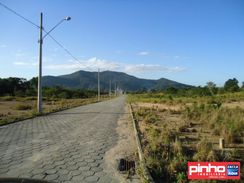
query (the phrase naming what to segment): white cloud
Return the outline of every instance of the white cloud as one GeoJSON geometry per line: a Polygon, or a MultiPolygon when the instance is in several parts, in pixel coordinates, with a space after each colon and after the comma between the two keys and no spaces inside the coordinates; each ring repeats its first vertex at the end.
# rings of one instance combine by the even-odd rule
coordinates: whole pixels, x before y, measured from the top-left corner
{"type": "Polygon", "coordinates": [[[99,59],[95,57],[93,57],[87,60],[81,61],[79,62],[75,60],[69,60],[70,64],[57,64],[47,65],[46,68],[51,69],[75,69],[73,70],[81,69],[94,71],[98,69],[98,68],[101,70],[118,70],[120,66],[120,64],[116,62],[104,60],[105,59],[99,59]]]}
{"type": "Polygon", "coordinates": [[[89,59],[88,60],[83,62],[85,66],[85,67],[90,68],[100,68],[102,70],[115,70],[119,68],[120,66],[120,64],[116,62],[104,60],[105,59],[99,59],[95,57],[89,59]]]}
{"type": "Polygon", "coordinates": [[[13,64],[19,66],[36,66],[39,64],[36,62],[28,62],[16,61],[18,62],[14,62],[13,64]]]}
{"type": "Polygon", "coordinates": [[[134,65],[125,65],[125,69],[124,67],[125,72],[131,72],[129,73],[136,72],[141,72],[154,71],[159,70],[157,69],[161,66],[159,65],[153,65],[141,64],[138,64],[134,65]]]}
{"type": "MultiPolygon", "coordinates": [[[[95,57],[92,57],[92,58],[78,62],[73,60],[68,60],[69,63],[65,64],[50,64],[50,62],[42,65],[44,68],[50,70],[66,70],[67,73],[72,71],[83,70],[93,71],[97,71],[98,67],[101,71],[106,70],[110,70],[124,72],[133,74],[134,73],[158,72],[166,72],[170,73],[177,72],[181,72],[185,70],[185,68],[181,67],[168,67],[156,64],[128,64],[112,61],[105,60],[103,59],[99,59],[95,57]]],[[[12,64],[19,66],[36,66],[39,64],[36,62],[15,62],[12,64]]]]}
{"type": "Polygon", "coordinates": [[[159,65],[152,65],[142,64],[139,64],[135,65],[129,65],[125,66],[125,67],[124,71],[130,73],[135,73],[135,72],[139,73],[152,72],[152,71],[157,72],[180,72],[185,70],[185,68],[179,67],[167,67],[159,65]]]}
{"type": "Polygon", "coordinates": [[[84,68],[80,68],[78,65],[74,64],[51,64],[44,66],[44,68],[52,70],[73,70],[82,69],[84,68]]]}
{"type": "Polygon", "coordinates": [[[177,60],[178,59],[191,59],[191,57],[187,56],[180,56],[176,55],[172,57],[177,60]]]}
{"type": "Polygon", "coordinates": [[[139,52],[138,55],[143,56],[149,55],[149,52],[145,51],[141,51],[143,52],[139,52]]]}
{"type": "Polygon", "coordinates": [[[177,66],[175,67],[166,67],[166,70],[169,72],[181,72],[186,70],[187,69],[183,67],[179,67],[177,66]]]}

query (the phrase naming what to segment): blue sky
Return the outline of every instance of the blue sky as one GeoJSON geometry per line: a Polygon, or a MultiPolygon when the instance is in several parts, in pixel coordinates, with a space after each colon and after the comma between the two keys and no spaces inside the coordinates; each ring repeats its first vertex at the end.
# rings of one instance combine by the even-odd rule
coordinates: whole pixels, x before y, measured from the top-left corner
{"type": "MultiPolygon", "coordinates": [[[[67,74],[81,69],[93,71],[98,69],[121,71],[139,77],[151,79],[166,78],[193,85],[205,85],[207,81],[212,81],[221,86],[227,79],[236,77],[240,82],[244,81],[244,1],[238,0],[140,0],[37,0],[0,0],[3,3],[37,24],[39,24],[40,11],[44,13],[44,29],[49,30],[64,17],[71,16],[72,20],[64,23],[54,30],[51,34],[70,51],[73,55],[79,59],[79,63],[70,57],[67,53],[48,37],[45,38],[43,48],[43,75],[56,75],[67,74]]],[[[32,25],[24,21],[12,13],[0,6],[1,25],[0,32],[0,77],[18,76],[30,79],[38,74],[38,29],[32,25]]]]}

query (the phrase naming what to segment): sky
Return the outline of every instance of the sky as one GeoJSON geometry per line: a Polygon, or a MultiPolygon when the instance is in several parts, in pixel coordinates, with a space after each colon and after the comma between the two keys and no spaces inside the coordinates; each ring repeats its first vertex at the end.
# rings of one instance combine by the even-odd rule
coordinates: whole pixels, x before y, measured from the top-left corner
{"type": "MultiPolygon", "coordinates": [[[[240,0],[78,0],[0,0],[0,2],[6,5],[37,25],[40,25],[40,12],[43,12],[43,25],[45,30],[49,30],[65,17],[70,16],[71,21],[65,21],[50,33],[50,34],[77,58],[74,59],[49,37],[45,37],[43,44],[43,75],[57,75],[68,74],[79,70],[96,71],[97,69],[124,72],[137,77],[151,79],[166,78],[187,84],[204,86],[208,81],[212,81],[221,87],[228,78],[237,78],[241,84],[244,78],[244,1],[240,0]]],[[[29,79],[38,75],[39,29],[33,25],[0,6],[0,14],[2,18],[0,22],[0,78],[21,77],[29,79]]]]}

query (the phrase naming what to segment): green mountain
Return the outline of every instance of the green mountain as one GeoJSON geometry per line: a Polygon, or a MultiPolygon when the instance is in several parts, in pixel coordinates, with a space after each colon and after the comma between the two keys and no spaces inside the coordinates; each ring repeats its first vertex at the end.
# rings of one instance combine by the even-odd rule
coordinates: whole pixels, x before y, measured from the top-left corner
{"type": "MultiPolygon", "coordinates": [[[[101,91],[108,91],[109,87],[110,79],[111,81],[111,86],[113,90],[115,85],[119,88],[125,91],[137,91],[144,90],[161,89],[165,89],[170,87],[181,88],[187,88],[191,86],[163,78],[156,80],[142,79],[120,72],[108,71],[100,72],[100,81],[101,91]]],[[[81,70],[68,75],[54,76],[44,76],[42,81],[44,86],[52,87],[57,86],[61,86],[66,88],[79,89],[88,89],[92,90],[97,89],[97,76],[98,76],[97,72],[89,72],[81,70]]]]}

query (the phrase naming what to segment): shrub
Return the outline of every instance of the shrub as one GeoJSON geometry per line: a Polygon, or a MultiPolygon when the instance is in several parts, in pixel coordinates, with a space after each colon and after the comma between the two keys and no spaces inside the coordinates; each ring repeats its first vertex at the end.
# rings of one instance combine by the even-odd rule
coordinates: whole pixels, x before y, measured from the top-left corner
{"type": "Polygon", "coordinates": [[[183,172],[181,172],[177,174],[176,181],[178,183],[187,183],[188,181],[185,173],[183,172]]]}
{"type": "Polygon", "coordinates": [[[156,175],[156,177],[162,177],[163,173],[164,175],[165,169],[165,161],[164,163],[163,159],[158,160],[160,159],[157,158],[152,156],[149,156],[146,160],[146,164],[149,168],[150,169],[154,172],[152,173],[156,175]]]}
{"type": "Polygon", "coordinates": [[[145,116],[145,121],[148,123],[155,123],[158,119],[157,115],[154,113],[150,113],[145,116]]]}
{"type": "Polygon", "coordinates": [[[31,110],[32,108],[32,106],[27,104],[17,104],[15,107],[15,109],[20,110],[31,110]]]}
{"type": "Polygon", "coordinates": [[[2,96],[0,100],[5,101],[11,101],[15,100],[15,97],[11,96],[4,96],[3,98],[2,96]]]}
{"type": "Polygon", "coordinates": [[[210,141],[209,143],[206,139],[201,140],[199,143],[198,143],[196,148],[197,150],[198,151],[194,154],[193,159],[193,160],[198,161],[217,161],[218,159],[217,155],[216,154],[214,150],[213,152],[213,145],[210,141]]]}

